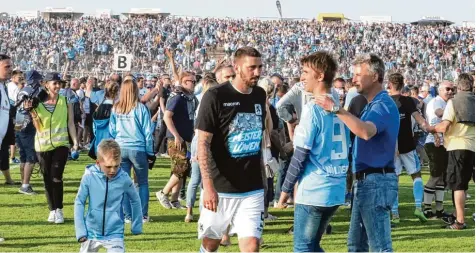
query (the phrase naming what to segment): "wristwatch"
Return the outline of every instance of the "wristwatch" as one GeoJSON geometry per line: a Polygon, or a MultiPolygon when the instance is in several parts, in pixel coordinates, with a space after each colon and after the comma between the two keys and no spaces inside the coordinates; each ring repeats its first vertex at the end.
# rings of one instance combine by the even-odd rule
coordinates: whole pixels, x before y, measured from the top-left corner
{"type": "Polygon", "coordinates": [[[338,113],[340,109],[340,106],[338,105],[334,105],[331,110],[332,113],[338,113]]]}

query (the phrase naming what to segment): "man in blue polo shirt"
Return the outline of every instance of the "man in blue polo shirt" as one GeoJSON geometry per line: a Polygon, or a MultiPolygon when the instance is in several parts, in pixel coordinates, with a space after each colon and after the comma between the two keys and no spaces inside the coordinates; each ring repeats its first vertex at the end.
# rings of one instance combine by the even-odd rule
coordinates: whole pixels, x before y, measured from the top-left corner
{"type": "Polygon", "coordinates": [[[356,135],[353,153],[353,170],[356,180],[353,191],[353,201],[351,221],[348,238],[348,252],[368,252],[370,247],[370,251],[392,251],[391,229],[389,216],[392,205],[396,198],[398,189],[394,163],[394,159],[400,123],[398,110],[394,101],[383,88],[383,83],[385,68],[383,61],[374,54],[366,54],[357,57],[353,62],[354,70],[353,82],[360,94],[364,95],[369,102],[359,119],[335,104],[333,100],[325,96],[316,96],[316,103],[328,111],[335,112],[339,119],[356,135]]]}

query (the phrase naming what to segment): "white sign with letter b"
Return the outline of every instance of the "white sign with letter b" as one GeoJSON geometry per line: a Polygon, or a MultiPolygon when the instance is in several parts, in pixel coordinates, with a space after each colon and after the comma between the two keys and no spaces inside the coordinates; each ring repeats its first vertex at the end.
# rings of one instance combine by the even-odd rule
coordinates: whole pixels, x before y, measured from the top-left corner
{"type": "Polygon", "coordinates": [[[114,56],[114,60],[113,69],[116,71],[129,71],[131,70],[132,58],[133,57],[132,54],[115,54],[114,56]]]}

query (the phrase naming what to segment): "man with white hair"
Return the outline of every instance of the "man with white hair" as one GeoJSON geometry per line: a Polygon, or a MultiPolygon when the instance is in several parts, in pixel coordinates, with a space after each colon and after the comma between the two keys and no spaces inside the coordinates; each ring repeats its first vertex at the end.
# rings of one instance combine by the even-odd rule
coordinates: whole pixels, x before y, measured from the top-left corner
{"type": "Polygon", "coordinates": [[[427,104],[429,103],[432,98],[433,100],[433,98],[429,92],[430,88],[428,85],[424,85],[420,88],[420,92],[419,96],[423,101],[426,105],[427,104]]]}
{"type": "MultiPolygon", "coordinates": [[[[445,181],[446,171],[448,164],[448,154],[445,148],[441,143],[443,136],[442,134],[435,135],[429,134],[426,139],[424,147],[430,161],[429,165],[430,171],[430,177],[427,182],[424,189],[424,213],[427,218],[435,216],[439,218],[444,218],[448,216],[444,211],[443,203],[444,199],[445,181]],[[436,207],[436,214],[433,213],[432,208],[433,199],[435,199],[436,207]]],[[[452,98],[454,94],[454,89],[453,84],[449,81],[443,81],[438,88],[439,95],[433,99],[427,104],[426,113],[426,118],[430,125],[434,126],[442,121],[443,113],[447,104],[448,100],[452,98]]]]}

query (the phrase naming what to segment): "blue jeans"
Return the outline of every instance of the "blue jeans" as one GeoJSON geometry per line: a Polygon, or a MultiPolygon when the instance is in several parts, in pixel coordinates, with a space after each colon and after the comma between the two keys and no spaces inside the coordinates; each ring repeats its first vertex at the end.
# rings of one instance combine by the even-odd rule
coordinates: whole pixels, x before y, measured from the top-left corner
{"type": "MultiPolygon", "coordinates": [[[[141,151],[126,149],[121,149],[121,169],[130,175],[132,166],[134,167],[134,171],[136,175],[139,187],[139,195],[141,203],[143,216],[148,216],[149,189],[148,180],[148,171],[149,173],[147,155],[145,151],[141,151]]],[[[124,196],[123,205],[125,218],[131,218],[131,207],[129,198],[125,194],[124,196]]]]}
{"type": "MultiPolygon", "coordinates": [[[[201,180],[201,175],[199,165],[197,161],[192,161],[191,166],[191,178],[188,185],[187,189],[186,198],[186,206],[192,208],[194,207],[194,204],[196,200],[196,195],[199,184],[200,186],[201,180]]],[[[195,135],[192,140],[191,145],[191,156],[192,158],[196,156],[197,148],[197,136],[195,135]]]]}
{"type": "MultiPolygon", "coordinates": [[[[278,173],[277,180],[275,188],[275,192],[274,199],[275,201],[279,201],[280,196],[281,192],[281,188],[285,180],[287,172],[290,162],[290,160],[282,160],[280,157],[279,161],[279,165],[280,164],[278,173]]],[[[290,196],[293,196],[293,191],[291,191],[290,196]]]]}
{"type": "Polygon", "coordinates": [[[338,208],[338,206],[326,207],[313,206],[300,204],[296,204],[294,212],[294,252],[324,252],[320,245],[321,239],[332,217],[338,208]]]}
{"type": "Polygon", "coordinates": [[[37,155],[34,147],[36,130],[33,125],[34,124],[30,123],[23,129],[19,131],[16,131],[15,138],[17,146],[18,144],[19,149],[20,159],[21,163],[28,163],[33,164],[37,162],[37,155]]]}
{"type": "Polygon", "coordinates": [[[186,207],[193,208],[196,200],[196,196],[198,189],[199,186],[201,182],[201,175],[199,166],[198,162],[194,161],[193,161],[191,165],[192,168],[191,173],[191,178],[188,184],[186,196],[186,207]]]}
{"type": "Polygon", "coordinates": [[[348,252],[369,252],[369,245],[372,252],[389,252],[393,251],[392,246],[390,218],[390,212],[393,202],[396,200],[398,188],[397,177],[395,173],[379,174],[381,173],[375,173],[366,176],[364,179],[354,182],[352,211],[348,239],[348,252]]]}

